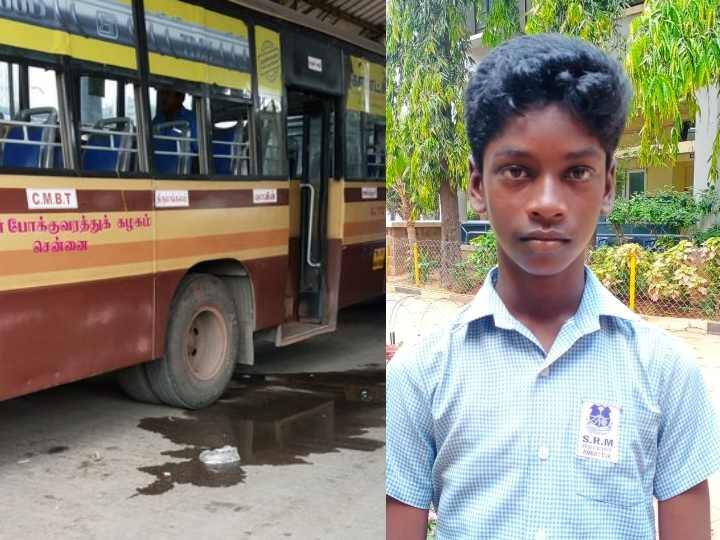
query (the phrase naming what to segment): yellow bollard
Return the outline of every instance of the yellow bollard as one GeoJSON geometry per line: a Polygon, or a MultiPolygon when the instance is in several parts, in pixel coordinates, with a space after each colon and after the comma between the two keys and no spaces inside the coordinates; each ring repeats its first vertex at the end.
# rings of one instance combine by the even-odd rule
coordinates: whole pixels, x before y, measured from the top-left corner
{"type": "Polygon", "coordinates": [[[418,247],[415,242],[413,245],[413,256],[414,270],[415,282],[416,286],[420,286],[420,280],[419,257],[419,252],[418,247]]]}
{"type": "Polygon", "coordinates": [[[630,275],[629,292],[629,308],[633,311],[635,311],[636,289],[636,269],[637,265],[636,254],[633,252],[631,252],[629,262],[630,275]]]}

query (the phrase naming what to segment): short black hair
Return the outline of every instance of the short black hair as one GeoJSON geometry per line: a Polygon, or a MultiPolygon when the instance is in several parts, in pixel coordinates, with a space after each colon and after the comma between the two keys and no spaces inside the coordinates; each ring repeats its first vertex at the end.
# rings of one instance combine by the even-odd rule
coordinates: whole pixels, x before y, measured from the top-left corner
{"type": "Polygon", "coordinates": [[[514,38],[493,49],[476,67],[468,84],[465,95],[465,110],[468,139],[476,166],[481,171],[484,151],[490,140],[501,132],[509,119],[530,109],[556,103],[567,108],[598,139],[605,151],[609,166],[625,125],[632,92],[630,84],[621,66],[614,60],[594,46],[582,40],[557,34],[539,34],[514,38]]]}

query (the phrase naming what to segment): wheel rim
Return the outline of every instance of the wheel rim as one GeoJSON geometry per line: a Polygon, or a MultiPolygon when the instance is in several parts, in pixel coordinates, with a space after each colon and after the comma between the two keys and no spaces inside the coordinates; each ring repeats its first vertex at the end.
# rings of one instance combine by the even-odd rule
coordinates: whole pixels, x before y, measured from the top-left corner
{"type": "Polygon", "coordinates": [[[185,353],[186,362],[194,376],[201,380],[210,380],[221,370],[227,351],[227,328],[222,314],[216,309],[212,307],[203,307],[194,314],[186,334],[185,353]]]}

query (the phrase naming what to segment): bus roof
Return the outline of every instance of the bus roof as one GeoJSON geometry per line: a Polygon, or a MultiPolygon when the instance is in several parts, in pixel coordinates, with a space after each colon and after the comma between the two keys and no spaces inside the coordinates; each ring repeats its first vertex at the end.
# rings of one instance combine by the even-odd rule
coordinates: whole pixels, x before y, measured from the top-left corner
{"type": "Polygon", "coordinates": [[[385,41],[386,21],[385,0],[233,0],[223,0],[227,3],[238,5],[324,33],[373,52],[385,57],[385,41]]]}

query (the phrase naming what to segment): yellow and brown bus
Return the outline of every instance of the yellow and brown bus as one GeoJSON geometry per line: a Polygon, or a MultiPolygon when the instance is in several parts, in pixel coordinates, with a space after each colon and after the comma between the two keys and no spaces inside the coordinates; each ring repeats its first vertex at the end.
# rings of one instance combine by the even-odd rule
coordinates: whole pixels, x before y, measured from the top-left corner
{"type": "Polygon", "coordinates": [[[253,340],[270,337],[280,347],[335,329],[338,309],[384,293],[384,121],[384,56],[361,46],[232,2],[157,0],[26,0],[0,3],[0,400],[118,369],[120,383],[129,395],[140,400],[190,408],[206,406],[221,396],[237,364],[254,363],[253,340]]]}

